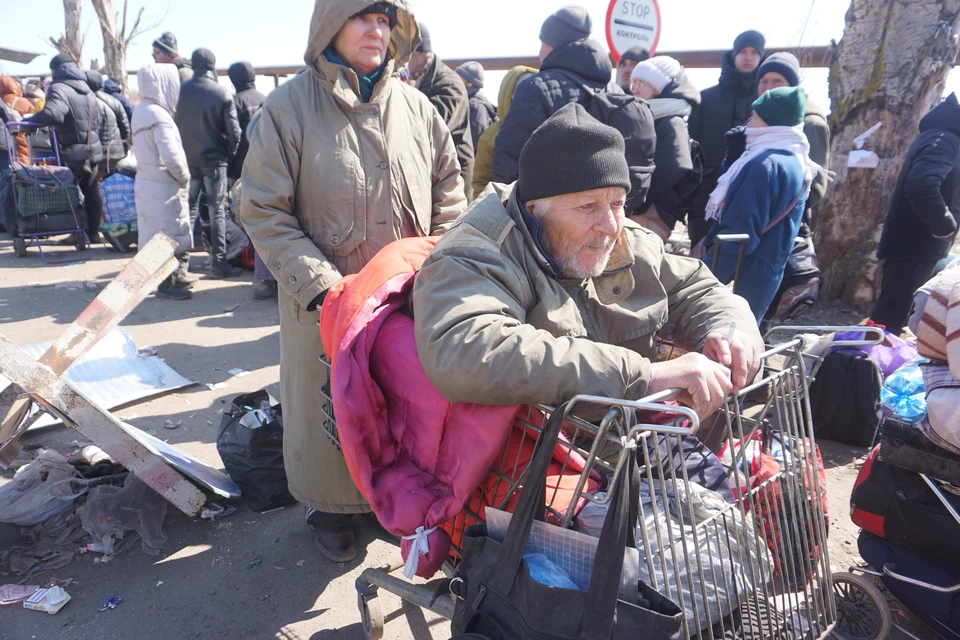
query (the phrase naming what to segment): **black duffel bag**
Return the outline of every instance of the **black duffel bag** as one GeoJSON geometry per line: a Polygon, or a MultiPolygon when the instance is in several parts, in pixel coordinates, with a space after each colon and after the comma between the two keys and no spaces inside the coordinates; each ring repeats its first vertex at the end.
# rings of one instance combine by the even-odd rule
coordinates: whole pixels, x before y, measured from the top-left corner
{"type": "Polygon", "coordinates": [[[599,540],[588,591],[552,587],[533,580],[523,556],[535,519],[543,519],[547,472],[564,416],[564,408],[558,408],[552,415],[538,441],[521,497],[502,544],[489,537],[484,524],[471,527],[464,534],[462,559],[457,576],[451,583],[451,590],[458,598],[451,626],[453,636],[485,637],[491,640],[515,640],[533,638],[600,640],[677,640],[682,637],[683,613],[677,605],[640,581],[632,602],[618,599],[626,546],[634,547],[639,501],[639,473],[635,455],[625,465],[615,489],[599,540]]]}
{"type": "Polygon", "coordinates": [[[269,405],[269,396],[264,389],[256,392],[240,395],[234,398],[228,411],[223,414],[217,437],[217,450],[228,474],[241,490],[242,500],[255,512],[288,505],[295,501],[288,489],[284,466],[282,449],[283,433],[281,405],[269,405]]]}

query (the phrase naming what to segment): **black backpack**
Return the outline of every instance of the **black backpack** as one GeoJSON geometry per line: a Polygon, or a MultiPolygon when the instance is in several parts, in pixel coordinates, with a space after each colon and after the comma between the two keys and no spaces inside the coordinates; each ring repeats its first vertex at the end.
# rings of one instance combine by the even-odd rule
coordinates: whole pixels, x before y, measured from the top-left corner
{"type": "Polygon", "coordinates": [[[832,351],[826,355],[814,381],[810,387],[810,404],[816,438],[831,440],[855,446],[867,447],[872,445],[881,420],[882,406],[880,395],[883,379],[879,367],[863,352],[854,348],[843,348],[832,351]]]}
{"type": "Polygon", "coordinates": [[[626,212],[631,213],[641,206],[646,200],[655,166],[656,135],[653,115],[649,106],[646,102],[628,94],[608,92],[605,88],[590,87],[582,78],[571,72],[557,69],[550,69],[578,83],[581,89],[588,98],[586,102],[580,102],[591,116],[603,123],[616,129],[623,135],[625,143],[625,156],[629,167],[631,188],[627,198],[626,212]]]}

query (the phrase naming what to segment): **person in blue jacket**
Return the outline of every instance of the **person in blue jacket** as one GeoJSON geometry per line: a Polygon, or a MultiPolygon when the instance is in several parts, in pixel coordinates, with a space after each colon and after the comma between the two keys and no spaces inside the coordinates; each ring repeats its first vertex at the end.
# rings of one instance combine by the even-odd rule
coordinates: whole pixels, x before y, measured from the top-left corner
{"type": "Polygon", "coordinates": [[[714,241],[718,234],[745,234],[749,236],[736,292],[746,299],[759,323],[774,298],[782,279],[786,262],[799,229],[811,183],[821,168],[809,158],[809,144],[802,130],[807,97],[800,87],[780,87],[764,93],[753,104],[754,113],[742,134],[745,138],[744,151],[721,177],[708,202],[706,217],[714,223],[703,244],[708,253],[704,259],[708,265],[713,264],[714,254],[718,252],[715,274],[721,282],[729,283],[735,275],[739,250],[736,243],[718,244],[714,241]]]}

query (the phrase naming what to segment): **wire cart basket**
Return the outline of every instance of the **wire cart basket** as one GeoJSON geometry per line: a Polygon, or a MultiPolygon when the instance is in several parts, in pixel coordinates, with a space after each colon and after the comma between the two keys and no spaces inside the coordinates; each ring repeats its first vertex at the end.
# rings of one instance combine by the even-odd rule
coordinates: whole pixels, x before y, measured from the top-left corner
{"type": "MultiPolygon", "coordinates": [[[[632,401],[580,395],[571,401],[547,483],[546,504],[548,524],[585,531],[589,514],[603,510],[609,498],[602,490],[617,478],[626,464],[639,462],[642,491],[638,528],[639,574],[647,584],[678,604],[684,612],[684,634],[697,640],[726,638],[799,640],[828,637],[834,630],[838,616],[827,544],[826,485],[814,440],[808,393],[811,373],[805,368],[804,338],[798,336],[763,353],[764,374],[752,385],[727,398],[722,410],[702,424],[693,411],[669,401],[675,390],[632,401]],[[722,432],[720,459],[727,470],[726,497],[702,487],[695,456],[685,448],[694,433],[707,428],[722,432]],[[760,403],[746,402],[762,390],[760,403]]],[[[484,481],[459,516],[445,525],[454,544],[443,570],[448,579],[455,575],[465,528],[483,522],[486,507],[510,511],[524,485],[526,458],[521,452],[534,445],[552,407],[526,407],[517,418],[510,439],[484,481]]],[[[376,596],[380,588],[447,618],[453,618],[456,601],[443,578],[418,585],[391,574],[403,566],[399,559],[394,565],[365,569],[356,582],[363,627],[368,638],[382,638],[385,620],[376,596]]],[[[322,389],[322,428],[340,446],[329,387],[322,389]]]]}

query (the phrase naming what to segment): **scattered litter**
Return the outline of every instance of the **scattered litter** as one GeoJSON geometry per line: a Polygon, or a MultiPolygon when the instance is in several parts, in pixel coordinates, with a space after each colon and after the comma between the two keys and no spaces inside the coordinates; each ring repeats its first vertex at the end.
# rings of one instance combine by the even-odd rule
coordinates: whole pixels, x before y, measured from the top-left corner
{"type": "Polygon", "coordinates": [[[151,429],[147,428],[149,429],[143,429],[143,432],[154,437],[157,437],[157,432],[155,429],[151,429]]]}
{"type": "Polygon", "coordinates": [[[270,513],[284,509],[284,506],[280,506],[282,507],[277,507],[269,510],[263,511],[262,510],[261,515],[269,514],[270,513]]]}
{"type": "Polygon", "coordinates": [[[116,597],[118,596],[114,596],[106,599],[99,609],[100,612],[107,611],[107,610],[116,608],[122,601],[122,598],[116,597]]]}
{"type": "Polygon", "coordinates": [[[221,517],[226,517],[236,512],[236,507],[232,506],[224,506],[219,504],[213,503],[204,508],[201,513],[201,519],[211,519],[221,517]]]}
{"type": "Polygon", "coordinates": [[[247,376],[249,372],[248,372],[240,368],[235,368],[234,369],[230,369],[227,373],[234,376],[239,377],[247,376]]]}
{"type": "Polygon", "coordinates": [[[144,483],[131,474],[122,488],[105,485],[98,486],[89,492],[86,501],[78,510],[83,528],[93,539],[95,544],[104,544],[104,561],[123,550],[124,546],[139,538],[125,535],[127,531],[136,531],[141,541],[142,550],[149,555],[157,555],[167,540],[167,534],[162,528],[167,509],[167,501],[144,483]]]}
{"type": "Polygon", "coordinates": [[[99,290],[99,286],[94,282],[93,282],[88,281],[84,283],[84,288],[91,291],[99,290]]]}
{"type": "Polygon", "coordinates": [[[215,423],[211,422],[213,421],[207,420],[206,421],[208,425],[212,425],[215,423]]]}
{"type": "Polygon", "coordinates": [[[259,598],[261,601],[265,601],[269,598],[269,594],[265,594],[259,598]]]}
{"type": "Polygon", "coordinates": [[[191,419],[195,417],[197,416],[195,415],[199,415],[195,413],[189,416],[191,419]]]}
{"type": "Polygon", "coordinates": [[[224,309],[225,310],[223,311],[228,313],[234,311],[239,308],[243,304],[241,303],[237,303],[235,304],[230,306],[224,309]]]}
{"type": "Polygon", "coordinates": [[[39,589],[39,585],[25,585],[8,584],[0,586],[0,605],[9,605],[18,603],[26,599],[39,589]]]}
{"type": "Polygon", "coordinates": [[[128,415],[121,418],[121,420],[127,421],[135,419],[139,417],[139,414],[135,413],[133,413],[128,415]]]}
{"type": "Polygon", "coordinates": [[[224,409],[222,408],[218,409],[217,409],[215,413],[218,415],[222,415],[224,413],[224,409]]]}
{"type": "Polygon", "coordinates": [[[158,587],[159,587],[165,583],[161,580],[159,580],[156,585],[158,587]]]}
{"type": "Polygon", "coordinates": [[[255,570],[260,566],[261,562],[261,558],[257,557],[254,560],[249,563],[248,562],[247,568],[251,570],[255,570]]]}
{"type": "Polygon", "coordinates": [[[164,423],[164,428],[169,429],[175,429],[181,426],[182,422],[181,420],[175,420],[167,419],[164,423]]]}
{"type": "Polygon", "coordinates": [[[64,589],[58,586],[47,588],[43,588],[39,589],[28,598],[23,601],[24,608],[40,611],[44,611],[52,615],[57,613],[66,603],[70,601],[71,597],[64,589]]]}
{"type": "Polygon", "coordinates": [[[300,560],[296,563],[298,567],[303,567],[305,564],[305,560],[300,560]]]}
{"type": "Polygon", "coordinates": [[[215,383],[217,384],[206,383],[205,386],[210,390],[215,390],[225,388],[228,386],[226,382],[215,383]]]}
{"type": "Polygon", "coordinates": [[[138,354],[144,356],[157,356],[158,352],[157,348],[153,346],[143,346],[138,349],[138,354]]]}

